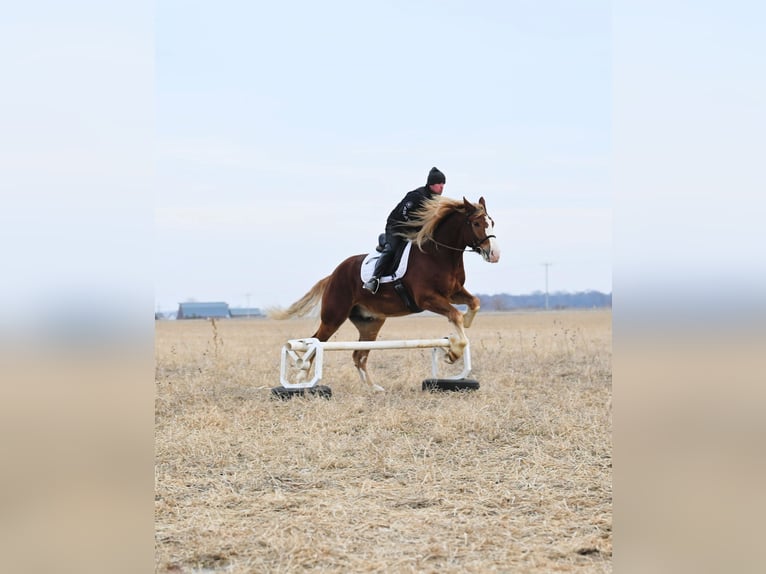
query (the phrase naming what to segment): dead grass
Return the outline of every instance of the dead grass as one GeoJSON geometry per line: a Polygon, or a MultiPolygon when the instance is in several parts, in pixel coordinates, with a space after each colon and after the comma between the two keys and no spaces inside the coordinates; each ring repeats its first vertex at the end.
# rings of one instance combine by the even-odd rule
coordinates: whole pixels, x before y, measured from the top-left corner
{"type": "MultiPolygon", "coordinates": [[[[270,388],[279,385],[279,351],[285,339],[310,336],[316,321],[311,319],[282,322],[267,320],[158,322],[156,332],[156,571],[161,572],[610,572],[612,551],[611,436],[611,313],[607,311],[480,314],[470,330],[474,375],[482,387],[475,393],[428,394],[420,391],[420,381],[430,375],[430,352],[423,350],[371,352],[370,372],[388,392],[375,394],[359,381],[348,352],[327,353],[323,383],[333,387],[333,399],[309,398],[283,402],[270,399],[270,388]]],[[[449,333],[448,323],[440,317],[419,316],[387,321],[381,339],[441,337],[449,333]]],[[[346,324],[336,338],[354,341],[355,329],[346,324]]]]}

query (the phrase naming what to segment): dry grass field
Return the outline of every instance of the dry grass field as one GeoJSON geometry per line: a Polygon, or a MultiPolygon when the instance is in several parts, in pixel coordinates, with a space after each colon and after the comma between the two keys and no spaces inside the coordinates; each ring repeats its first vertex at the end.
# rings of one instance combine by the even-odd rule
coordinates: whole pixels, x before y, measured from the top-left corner
{"type": "MultiPolygon", "coordinates": [[[[323,383],[333,388],[332,399],[309,397],[283,401],[270,399],[270,388],[278,385],[280,350],[284,340],[310,336],[317,320],[164,321],[156,323],[155,508],[156,572],[346,572],[612,572],[611,364],[611,314],[610,310],[479,314],[469,332],[474,374],[482,387],[476,392],[428,393],[421,391],[421,380],[430,376],[430,350],[372,351],[369,372],[387,391],[377,394],[360,382],[348,352],[326,352],[323,383]]],[[[386,322],[379,339],[446,337],[450,325],[440,316],[411,316],[386,322]]],[[[345,323],[335,339],[356,340],[356,329],[345,323]]]]}

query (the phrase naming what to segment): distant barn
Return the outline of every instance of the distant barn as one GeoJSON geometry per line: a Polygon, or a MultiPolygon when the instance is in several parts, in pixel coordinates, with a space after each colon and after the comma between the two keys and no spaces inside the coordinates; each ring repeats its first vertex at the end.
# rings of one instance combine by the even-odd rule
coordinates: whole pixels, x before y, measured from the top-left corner
{"type": "Polygon", "coordinates": [[[179,307],[176,319],[198,319],[221,318],[230,318],[231,314],[228,304],[224,302],[187,302],[183,303],[179,303],[179,307]]]}

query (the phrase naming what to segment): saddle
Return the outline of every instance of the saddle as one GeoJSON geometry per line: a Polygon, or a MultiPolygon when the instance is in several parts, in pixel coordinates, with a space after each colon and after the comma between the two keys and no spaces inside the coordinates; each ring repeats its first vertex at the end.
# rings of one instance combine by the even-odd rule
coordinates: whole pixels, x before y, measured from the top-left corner
{"type": "MultiPolygon", "coordinates": [[[[405,275],[411,247],[411,242],[404,242],[394,255],[392,263],[393,274],[386,276],[380,278],[380,283],[392,283],[395,290],[410,311],[414,313],[423,311],[415,303],[413,298],[400,279],[405,275]]],[[[361,279],[363,283],[371,277],[379,253],[382,253],[385,245],[385,233],[379,235],[376,253],[370,253],[364,260],[361,267],[361,279]]]]}

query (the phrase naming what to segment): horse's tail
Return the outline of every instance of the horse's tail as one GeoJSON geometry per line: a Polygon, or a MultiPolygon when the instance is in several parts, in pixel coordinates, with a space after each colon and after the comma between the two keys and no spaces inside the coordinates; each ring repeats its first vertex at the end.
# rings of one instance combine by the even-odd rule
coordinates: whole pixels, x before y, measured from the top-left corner
{"type": "Polygon", "coordinates": [[[285,310],[281,309],[271,309],[267,311],[267,316],[272,319],[282,320],[294,317],[301,317],[306,315],[314,309],[320,302],[331,276],[327,276],[319,281],[300,299],[285,310]]]}

